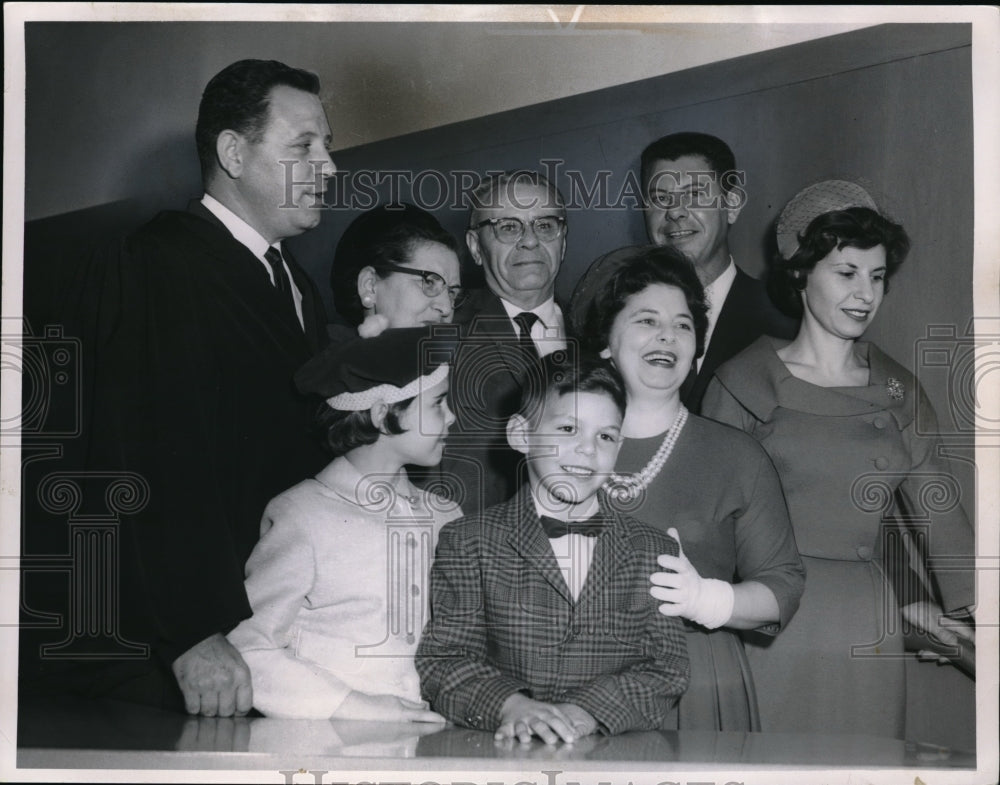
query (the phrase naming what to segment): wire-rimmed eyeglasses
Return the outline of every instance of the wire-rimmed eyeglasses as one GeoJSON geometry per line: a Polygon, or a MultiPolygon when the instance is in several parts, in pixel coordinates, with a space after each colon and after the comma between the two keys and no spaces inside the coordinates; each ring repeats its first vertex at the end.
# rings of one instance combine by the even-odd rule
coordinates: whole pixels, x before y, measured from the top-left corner
{"type": "Polygon", "coordinates": [[[439,274],[432,271],[405,267],[390,263],[379,264],[377,269],[382,270],[418,276],[421,278],[421,287],[423,294],[429,298],[437,297],[446,290],[453,308],[457,308],[465,298],[465,290],[460,286],[448,286],[444,278],[439,274]]]}
{"type": "MultiPolygon", "coordinates": [[[[502,218],[490,218],[473,225],[471,229],[478,229],[488,224],[490,225],[497,240],[505,244],[515,244],[524,236],[526,228],[524,223],[521,219],[514,217],[504,217],[502,218]]],[[[547,242],[557,239],[563,232],[565,225],[565,219],[559,216],[540,216],[531,220],[530,225],[533,233],[540,242],[547,242]]]]}

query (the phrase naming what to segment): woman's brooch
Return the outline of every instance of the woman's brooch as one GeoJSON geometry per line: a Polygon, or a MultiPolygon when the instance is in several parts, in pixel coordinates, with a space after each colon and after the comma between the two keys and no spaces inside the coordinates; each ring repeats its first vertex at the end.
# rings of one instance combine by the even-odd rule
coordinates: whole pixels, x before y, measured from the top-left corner
{"type": "Polygon", "coordinates": [[[904,387],[901,381],[893,377],[889,377],[886,386],[887,393],[893,400],[902,400],[904,397],[904,387]]]}

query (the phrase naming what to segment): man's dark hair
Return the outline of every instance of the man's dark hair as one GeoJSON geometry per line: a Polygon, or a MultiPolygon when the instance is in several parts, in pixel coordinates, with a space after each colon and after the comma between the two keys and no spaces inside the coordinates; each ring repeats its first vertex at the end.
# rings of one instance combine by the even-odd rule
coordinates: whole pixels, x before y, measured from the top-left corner
{"type": "Polygon", "coordinates": [[[214,76],[209,82],[202,95],[195,134],[203,181],[207,182],[217,167],[216,140],[223,130],[232,130],[248,137],[255,143],[261,140],[268,118],[270,91],[277,86],[286,86],[316,95],[321,90],[318,77],[310,72],[288,66],[278,61],[247,59],[232,64],[214,76]]]}
{"type": "Polygon", "coordinates": [[[736,168],[735,156],[729,146],[719,138],[708,134],[696,132],[680,132],[661,137],[647,146],[641,154],[641,177],[643,188],[647,188],[653,167],[657,161],[674,161],[684,156],[695,155],[702,157],[716,175],[723,191],[728,192],[737,181],[726,175],[727,172],[734,172],[736,168]]]}
{"type": "Polygon", "coordinates": [[[598,393],[610,397],[624,418],[626,403],[626,395],[623,381],[619,372],[610,361],[591,356],[581,356],[571,351],[556,351],[543,358],[538,366],[533,367],[526,373],[518,413],[535,427],[541,414],[546,399],[551,393],[560,396],[573,393],[598,393]]]}

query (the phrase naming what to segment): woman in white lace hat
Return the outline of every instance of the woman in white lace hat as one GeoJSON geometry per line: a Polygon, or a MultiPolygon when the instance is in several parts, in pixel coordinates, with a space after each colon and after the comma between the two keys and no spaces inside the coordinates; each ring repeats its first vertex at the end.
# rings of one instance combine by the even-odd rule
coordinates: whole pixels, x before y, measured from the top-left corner
{"type": "MultiPolygon", "coordinates": [[[[807,574],[806,586],[798,613],[779,638],[748,646],[765,731],[845,733],[898,737],[904,736],[905,691],[901,610],[885,574],[887,514],[927,510],[928,493],[935,494],[926,547],[930,556],[973,554],[973,531],[958,502],[957,485],[936,451],[936,438],[918,435],[914,415],[933,412],[915,376],[862,337],[877,314],[890,280],[908,253],[909,241],[903,228],[882,215],[870,195],[856,183],[826,180],[803,190],[783,210],[777,226],[779,256],[768,285],[773,298],[791,315],[802,315],[800,331],[792,342],[764,337],[719,369],[704,399],[703,415],[737,426],[760,441],[776,465],[807,574]]],[[[933,575],[946,611],[963,612],[973,603],[972,572],[939,570],[933,575]]],[[[971,628],[958,623],[950,629],[938,628],[936,634],[954,644],[954,631],[971,638],[971,628]]],[[[934,607],[926,600],[903,608],[908,615],[934,607]]],[[[937,424],[921,420],[921,433],[935,432],[937,424]]]]}

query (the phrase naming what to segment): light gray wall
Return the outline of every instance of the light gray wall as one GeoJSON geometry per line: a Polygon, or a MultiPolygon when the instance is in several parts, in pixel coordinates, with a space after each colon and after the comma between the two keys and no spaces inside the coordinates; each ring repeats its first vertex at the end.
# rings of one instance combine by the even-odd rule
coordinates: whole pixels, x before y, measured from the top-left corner
{"type": "Polygon", "coordinates": [[[26,121],[27,173],[26,220],[32,220],[128,198],[142,197],[166,203],[187,197],[198,185],[192,135],[200,92],[211,77],[228,64],[242,58],[274,58],[319,74],[336,150],[653,76],[713,61],[820,37],[864,26],[840,21],[793,24],[726,25],[722,24],[558,26],[547,21],[537,24],[461,23],[115,23],[32,22],[25,25],[28,110],[26,121]]]}

